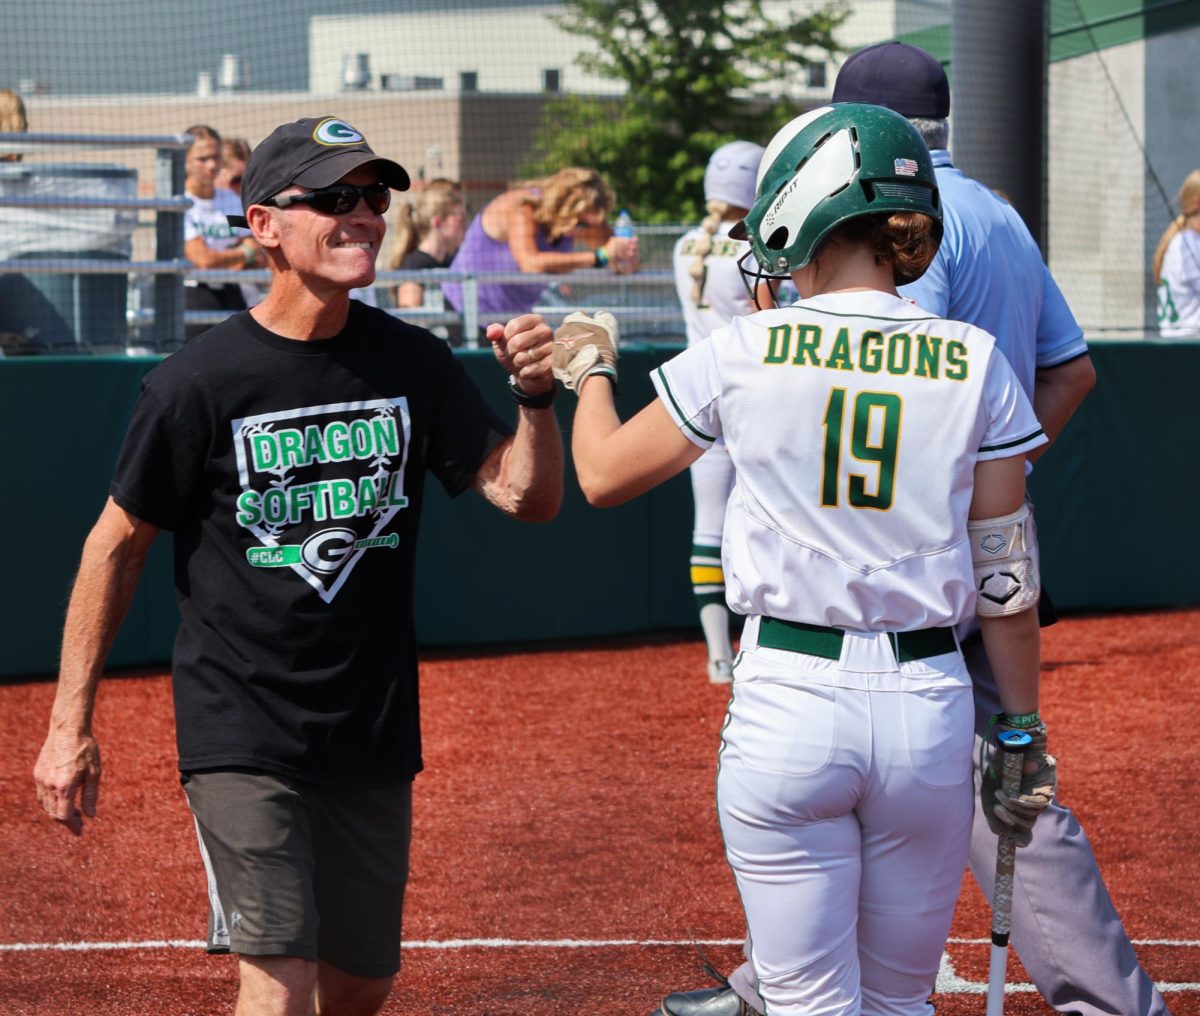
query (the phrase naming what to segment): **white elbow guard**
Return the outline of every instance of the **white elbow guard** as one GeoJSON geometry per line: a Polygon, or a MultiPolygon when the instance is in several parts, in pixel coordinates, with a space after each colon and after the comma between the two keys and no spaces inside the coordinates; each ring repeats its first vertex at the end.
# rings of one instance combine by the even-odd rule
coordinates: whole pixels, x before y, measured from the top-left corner
{"type": "Polygon", "coordinates": [[[968,532],[971,545],[977,596],[977,614],[986,618],[1012,615],[1036,606],[1041,591],[1036,530],[1028,505],[1023,505],[1017,512],[998,518],[968,521],[968,532]]]}

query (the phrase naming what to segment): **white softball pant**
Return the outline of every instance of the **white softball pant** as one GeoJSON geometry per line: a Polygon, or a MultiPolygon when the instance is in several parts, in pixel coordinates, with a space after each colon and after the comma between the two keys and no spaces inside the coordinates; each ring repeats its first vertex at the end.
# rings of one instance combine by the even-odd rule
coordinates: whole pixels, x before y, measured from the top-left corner
{"type": "Polygon", "coordinates": [[[721,749],[717,788],[718,811],[728,859],[735,874],[748,924],[753,965],[769,1015],[926,1016],[964,872],[973,812],[972,758],[973,718],[971,683],[959,651],[898,664],[888,634],[845,634],[839,661],[757,646],[758,618],[750,618],[743,637],[721,749]]]}

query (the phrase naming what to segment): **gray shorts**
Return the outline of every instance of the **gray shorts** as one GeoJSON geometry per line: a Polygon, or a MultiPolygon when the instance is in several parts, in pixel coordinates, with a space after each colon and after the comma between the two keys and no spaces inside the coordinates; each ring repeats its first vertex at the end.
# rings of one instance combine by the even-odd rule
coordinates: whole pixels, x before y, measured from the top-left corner
{"type": "Polygon", "coordinates": [[[195,821],[207,877],[210,908],[208,951],[256,956],[288,956],[325,961],[352,975],[369,978],[391,977],[399,970],[402,912],[411,836],[411,782],[391,787],[320,786],[269,773],[225,770],[184,774],[182,781],[195,821]]]}

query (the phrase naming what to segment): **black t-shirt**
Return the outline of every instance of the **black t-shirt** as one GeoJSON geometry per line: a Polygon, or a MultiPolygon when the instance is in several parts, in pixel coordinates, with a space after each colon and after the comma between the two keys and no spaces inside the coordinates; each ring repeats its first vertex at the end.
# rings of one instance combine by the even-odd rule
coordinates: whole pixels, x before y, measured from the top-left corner
{"type": "MultiPolygon", "coordinates": [[[[440,269],[448,268],[453,258],[453,254],[443,260],[439,260],[418,248],[409,252],[401,262],[401,270],[413,270],[440,269]]],[[[439,332],[443,333],[452,346],[461,346],[463,341],[462,328],[461,324],[456,321],[439,326],[439,332]]]]}
{"type": "Polygon", "coordinates": [[[402,270],[419,270],[448,268],[453,259],[453,255],[443,260],[439,260],[426,252],[419,249],[414,249],[405,256],[400,266],[402,270]]]}
{"type": "Polygon", "coordinates": [[[469,487],[483,460],[512,429],[496,418],[445,343],[428,332],[353,301],[346,329],[331,339],[303,342],[271,334],[244,311],[193,340],[146,376],[110,490],[125,511],[175,534],[175,573],[181,620],[172,666],[181,771],[243,765],[320,782],[396,783],[421,769],[412,576],[425,471],[431,471],[453,497],[469,487]]]}

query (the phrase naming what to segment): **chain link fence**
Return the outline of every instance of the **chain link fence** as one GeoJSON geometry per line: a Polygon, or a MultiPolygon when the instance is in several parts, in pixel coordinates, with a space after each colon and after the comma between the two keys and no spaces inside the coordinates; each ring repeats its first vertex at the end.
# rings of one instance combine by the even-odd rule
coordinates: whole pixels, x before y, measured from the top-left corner
{"type": "MultiPolygon", "coordinates": [[[[159,137],[177,146],[187,127],[203,123],[253,146],[280,122],[305,116],[336,115],[359,127],[377,151],[403,163],[414,178],[413,194],[399,196],[388,216],[435,177],[459,182],[472,215],[517,179],[538,149],[547,111],[563,95],[587,95],[620,107],[622,83],[594,75],[579,62],[588,40],[564,33],[553,20],[565,4],[527,0],[364,0],[265,0],[258,4],[158,0],[152,17],[138,0],[14,0],[0,50],[0,162],[0,349],[9,352],[168,352],[182,341],[183,327],[219,320],[221,312],[183,310],[184,282],[268,284],[269,276],[259,271],[200,271],[183,257],[180,229],[183,184],[178,163],[168,170],[154,144],[119,144],[120,139],[159,137]]],[[[1180,212],[1176,196],[1181,180],[1200,163],[1194,147],[1200,113],[1194,101],[1194,54],[1200,51],[1200,5],[1166,0],[1047,0],[1048,57],[1043,236],[1049,264],[1090,339],[1158,339],[1156,287],[1150,265],[1160,236],[1180,212]]],[[[536,307],[551,317],[579,307],[620,310],[632,339],[679,342],[684,334],[670,269],[673,242],[689,224],[638,226],[643,270],[627,278],[592,268],[549,278],[536,307]]],[[[873,42],[896,37],[925,47],[947,64],[952,84],[974,69],[951,62],[951,25],[957,9],[947,0],[857,0],[837,32],[839,53],[812,53],[802,72],[779,82],[771,98],[785,97],[797,112],[827,100],[844,54],[873,42]]],[[[387,272],[385,255],[369,299],[394,312],[395,288],[408,277],[425,282],[426,305],[403,313],[446,334],[471,333],[479,315],[448,311],[437,284],[452,276],[387,272]]],[[[819,8],[813,0],[766,0],[775,17],[802,16],[819,8]]],[[[653,203],[652,181],[644,194],[617,196],[618,203],[653,203]]]]}

